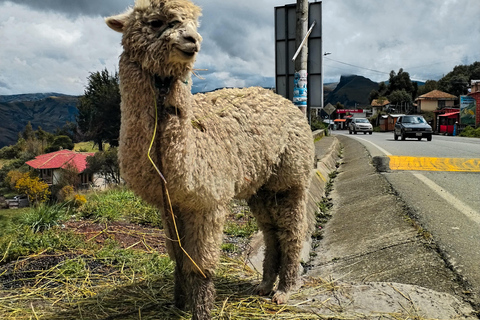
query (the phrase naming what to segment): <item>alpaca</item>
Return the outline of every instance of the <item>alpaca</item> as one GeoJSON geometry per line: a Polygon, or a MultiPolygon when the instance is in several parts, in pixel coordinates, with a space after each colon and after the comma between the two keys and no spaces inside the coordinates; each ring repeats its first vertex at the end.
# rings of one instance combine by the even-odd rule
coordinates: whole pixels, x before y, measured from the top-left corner
{"type": "Polygon", "coordinates": [[[114,30],[123,33],[122,44],[124,49],[119,62],[120,89],[122,98],[119,158],[122,176],[130,187],[140,196],[160,209],[168,240],[167,246],[170,257],[176,262],[174,295],[175,305],[180,308],[190,306],[193,319],[209,319],[215,296],[213,278],[220,253],[225,216],[231,199],[246,199],[263,233],[266,247],[262,281],[257,288],[258,295],[270,295],[278,276],[279,282],[271,300],[279,304],[286,303],[295,284],[299,267],[301,248],[309,230],[306,208],[307,193],[313,166],[314,149],[311,131],[302,112],[289,101],[269,90],[256,87],[243,89],[224,89],[204,94],[191,95],[191,73],[202,39],[197,30],[201,9],[188,0],[136,0],[135,5],[122,14],[106,18],[106,23],[114,30]],[[159,168],[159,173],[148,158],[147,154],[159,168]]]}

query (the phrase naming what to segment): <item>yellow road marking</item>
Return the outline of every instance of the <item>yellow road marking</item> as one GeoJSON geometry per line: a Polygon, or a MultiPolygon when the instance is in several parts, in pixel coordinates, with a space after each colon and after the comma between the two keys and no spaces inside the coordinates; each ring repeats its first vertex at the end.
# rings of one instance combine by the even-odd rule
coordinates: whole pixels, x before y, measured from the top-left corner
{"type": "Polygon", "coordinates": [[[469,172],[480,172],[480,158],[448,158],[426,157],[393,156],[389,156],[389,165],[391,170],[408,170],[431,171],[446,171],[469,172]]]}

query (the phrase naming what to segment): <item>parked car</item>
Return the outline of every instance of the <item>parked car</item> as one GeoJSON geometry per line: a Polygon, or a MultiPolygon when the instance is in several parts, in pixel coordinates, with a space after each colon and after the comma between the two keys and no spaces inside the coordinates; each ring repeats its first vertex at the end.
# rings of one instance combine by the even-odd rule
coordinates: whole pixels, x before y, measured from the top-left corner
{"type": "Polygon", "coordinates": [[[348,130],[349,128],[349,134],[353,134],[351,133],[357,134],[357,132],[363,132],[365,135],[367,132],[372,135],[373,131],[373,127],[368,120],[369,119],[363,118],[352,118],[349,124],[348,130]]]}
{"type": "Polygon", "coordinates": [[[29,205],[29,201],[26,195],[16,195],[18,196],[14,196],[13,199],[6,199],[5,201],[9,209],[10,208],[21,208],[28,207],[29,205]]]}
{"type": "Polygon", "coordinates": [[[432,141],[432,128],[421,115],[405,115],[399,117],[395,125],[394,130],[394,139],[398,141],[398,137],[401,137],[401,140],[405,140],[407,138],[416,138],[419,140],[426,137],[427,141],[432,141]]]}

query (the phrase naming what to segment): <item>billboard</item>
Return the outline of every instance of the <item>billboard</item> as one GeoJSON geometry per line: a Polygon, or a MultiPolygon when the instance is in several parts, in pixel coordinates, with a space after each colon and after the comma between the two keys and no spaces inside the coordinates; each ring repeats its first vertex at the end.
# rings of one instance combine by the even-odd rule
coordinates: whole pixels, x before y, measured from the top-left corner
{"type": "Polygon", "coordinates": [[[322,2],[309,3],[309,17],[308,26],[310,27],[315,20],[316,24],[308,38],[308,68],[307,72],[308,78],[306,91],[302,86],[304,82],[302,76],[295,78],[294,62],[291,60],[297,49],[295,46],[296,28],[296,4],[286,5],[282,7],[275,7],[275,83],[277,93],[290,100],[295,100],[299,102],[306,100],[304,94],[308,95],[307,103],[313,108],[319,108],[323,106],[322,52],[322,2]]]}
{"type": "Polygon", "coordinates": [[[460,123],[464,125],[468,125],[474,127],[475,127],[475,123],[476,101],[473,97],[464,95],[460,97],[460,123]]]}

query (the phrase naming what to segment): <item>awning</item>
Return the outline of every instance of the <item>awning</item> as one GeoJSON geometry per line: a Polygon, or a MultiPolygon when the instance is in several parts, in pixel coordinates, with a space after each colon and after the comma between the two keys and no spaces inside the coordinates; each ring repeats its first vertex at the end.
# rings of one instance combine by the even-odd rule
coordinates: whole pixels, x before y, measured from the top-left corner
{"type": "Polygon", "coordinates": [[[455,112],[446,113],[444,114],[438,116],[440,117],[446,117],[459,114],[461,112],[457,111],[455,112]]]}
{"type": "Polygon", "coordinates": [[[344,122],[347,120],[345,119],[335,119],[334,122],[344,122]]]}

